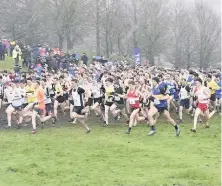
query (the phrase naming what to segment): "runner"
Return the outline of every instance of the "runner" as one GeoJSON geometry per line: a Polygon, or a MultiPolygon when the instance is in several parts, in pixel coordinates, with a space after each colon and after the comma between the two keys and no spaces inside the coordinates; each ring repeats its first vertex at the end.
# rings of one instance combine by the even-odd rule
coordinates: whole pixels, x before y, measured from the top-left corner
{"type": "Polygon", "coordinates": [[[197,107],[195,111],[194,120],[194,124],[192,129],[190,129],[191,131],[196,133],[197,125],[198,116],[201,115],[203,116],[203,120],[205,123],[206,128],[209,128],[209,124],[207,122],[209,118],[209,109],[208,104],[209,106],[209,100],[211,95],[210,90],[206,87],[201,84],[203,83],[202,80],[199,78],[198,77],[195,81],[196,83],[196,87],[194,91],[194,93],[197,99],[197,107]]]}
{"type": "MultiPolygon", "coordinates": [[[[32,134],[35,134],[36,132],[36,119],[38,116],[43,124],[46,120],[46,119],[42,117],[45,117],[46,113],[45,106],[46,97],[44,93],[44,91],[40,85],[40,83],[41,82],[37,81],[36,82],[34,85],[34,89],[36,96],[36,102],[34,104],[34,108],[32,114],[32,125],[33,127],[32,134]]],[[[51,117],[50,115],[47,119],[47,121],[49,117],[51,117]]]]}
{"type": "Polygon", "coordinates": [[[156,133],[155,124],[153,117],[154,115],[158,113],[162,114],[166,117],[167,121],[171,123],[174,127],[176,132],[176,136],[178,136],[180,135],[180,131],[179,127],[173,119],[172,119],[168,110],[168,105],[167,100],[169,99],[169,95],[167,94],[166,93],[166,89],[165,89],[158,85],[160,81],[159,78],[155,77],[152,79],[153,83],[153,93],[151,98],[154,104],[150,109],[149,112],[148,117],[151,130],[150,131],[148,135],[152,135],[156,133]]]}
{"type": "Polygon", "coordinates": [[[191,91],[190,87],[187,83],[185,78],[182,78],[181,81],[181,85],[179,94],[180,100],[179,115],[179,122],[182,123],[183,121],[183,109],[185,109],[187,114],[189,113],[190,103],[190,91],[191,91]]]}
{"type": "Polygon", "coordinates": [[[74,88],[72,92],[73,99],[74,103],[74,109],[71,115],[72,120],[73,119],[77,118],[78,120],[85,129],[86,129],[87,133],[90,133],[91,130],[85,122],[85,118],[84,105],[84,96],[85,90],[80,87],[78,87],[78,80],[74,79],[71,82],[73,88],[74,88]]]}

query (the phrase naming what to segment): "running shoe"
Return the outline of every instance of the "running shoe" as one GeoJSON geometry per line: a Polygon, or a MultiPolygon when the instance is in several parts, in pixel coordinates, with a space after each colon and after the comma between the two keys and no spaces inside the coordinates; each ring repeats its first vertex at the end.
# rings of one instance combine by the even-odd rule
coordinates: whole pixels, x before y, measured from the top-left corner
{"type": "Polygon", "coordinates": [[[151,130],[148,134],[148,136],[151,136],[155,134],[157,132],[155,130],[151,130]]]}
{"type": "Polygon", "coordinates": [[[176,136],[179,137],[180,133],[180,131],[179,126],[177,130],[176,128],[176,136]]]}
{"type": "Polygon", "coordinates": [[[44,129],[45,122],[41,122],[41,128],[44,129]]]}
{"type": "Polygon", "coordinates": [[[67,122],[71,123],[75,120],[73,119],[71,119],[67,122]]]}
{"type": "Polygon", "coordinates": [[[189,130],[192,131],[190,132],[196,133],[196,129],[193,128],[189,130]]]}
{"type": "Polygon", "coordinates": [[[183,122],[183,120],[182,119],[178,119],[178,124],[184,123],[183,122]]]}
{"type": "Polygon", "coordinates": [[[31,134],[36,134],[36,130],[32,130],[31,134]]]}
{"type": "Polygon", "coordinates": [[[20,129],[21,128],[21,124],[17,124],[17,125],[12,126],[17,129],[20,129]]]}
{"type": "Polygon", "coordinates": [[[11,129],[12,127],[8,125],[3,128],[7,129],[11,129]]]}

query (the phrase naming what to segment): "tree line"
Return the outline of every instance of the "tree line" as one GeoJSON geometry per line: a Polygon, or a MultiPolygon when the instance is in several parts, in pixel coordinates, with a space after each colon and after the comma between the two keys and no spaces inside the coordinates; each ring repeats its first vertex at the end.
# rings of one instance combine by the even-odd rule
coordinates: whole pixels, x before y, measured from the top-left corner
{"type": "Polygon", "coordinates": [[[30,45],[41,43],[47,43],[53,46],[58,46],[62,49],[70,50],[82,43],[87,42],[87,38],[92,38],[93,42],[86,43],[89,49],[95,50],[98,55],[103,55],[108,58],[114,55],[120,56],[125,58],[132,57],[133,48],[140,48],[142,55],[148,60],[151,65],[161,64],[161,61],[167,61],[179,67],[189,68],[193,66],[201,68],[207,68],[221,62],[221,58],[220,54],[221,48],[220,37],[221,33],[220,16],[215,13],[215,11],[201,1],[196,1],[193,7],[186,7],[183,0],[178,0],[174,3],[164,0],[83,0],[0,0],[0,14],[1,34],[14,40],[21,40],[30,45]]]}

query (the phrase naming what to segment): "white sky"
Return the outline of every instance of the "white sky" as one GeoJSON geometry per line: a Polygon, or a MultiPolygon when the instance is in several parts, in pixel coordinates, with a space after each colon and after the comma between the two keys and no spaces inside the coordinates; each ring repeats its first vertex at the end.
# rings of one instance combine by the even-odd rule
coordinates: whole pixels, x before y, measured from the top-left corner
{"type": "MultiPolygon", "coordinates": [[[[214,9],[215,11],[216,12],[221,15],[221,0],[198,0],[200,1],[204,1],[202,2],[206,3],[214,9]]],[[[194,4],[196,0],[185,0],[183,1],[189,4],[192,5],[194,4]]],[[[174,0],[176,1],[178,0],[174,0]]]]}

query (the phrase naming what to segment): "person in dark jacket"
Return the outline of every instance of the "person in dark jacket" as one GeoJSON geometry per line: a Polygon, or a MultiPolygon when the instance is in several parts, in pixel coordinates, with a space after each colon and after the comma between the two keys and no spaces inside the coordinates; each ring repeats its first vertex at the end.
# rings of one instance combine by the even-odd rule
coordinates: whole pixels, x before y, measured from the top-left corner
{"type": "Polygon", "coordinates": [[[88,58],[84,52],[81,58],[81,60],[83,61],[83,65],[84,63],[87,67],[88,58]]]}
{"type": "Polygon", "coordinates": [[[5,58],[4,54],[5,56],[5,46],[3,42],[1,40],[0,42],[0,59],[2,62],[5,58]]]}

